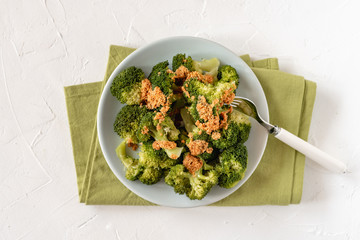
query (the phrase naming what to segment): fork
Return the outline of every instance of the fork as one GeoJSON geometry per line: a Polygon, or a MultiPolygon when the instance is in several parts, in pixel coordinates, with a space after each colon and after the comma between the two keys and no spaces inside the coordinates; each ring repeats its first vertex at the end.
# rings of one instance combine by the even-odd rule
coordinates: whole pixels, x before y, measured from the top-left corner
{"type": "Polygon", "coordinates": [[[256,106],[254,102],[249,99],[239,96],[235,96],[234,101],[230,105],[237,108],[245,114],[255,119],[259,123],[271,134],[275,136],[275,137],[311,159],[330,171],[344,173],[348,172],[346,165],[342,162],[319,149],[286,130],[280,127],[271,124],[263,119],[259,114],[256,106]]]}

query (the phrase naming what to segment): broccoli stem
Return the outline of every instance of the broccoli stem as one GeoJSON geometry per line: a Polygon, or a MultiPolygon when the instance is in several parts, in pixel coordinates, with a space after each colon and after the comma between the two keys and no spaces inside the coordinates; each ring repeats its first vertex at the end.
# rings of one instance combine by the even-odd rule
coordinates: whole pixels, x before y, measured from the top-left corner
{"type": "Polygon", "coordinates": [[[122,141],[118,147],[116,149],[116,153],[119,158],[123,163],[126,168],[129,168],[133,162],[133,159],[127,155],[126,150],[126,141],[122,141]]]}
{"type": "MultiPolygon", "coordinates": [[[[183,148],[184,147],[176,147],[172,149],[164,149],[164,150],[168,156],[168,157],[173,159],[173,156],[176,156],[176,158],[179,158],[182,152],[183,148]]],[[[157,141],[169,141],[166,135],[162,129],[161,129],[158,131],[151,129],[150,130],[153,134],[154,139],[157,141]]]]}
{"type": "Polygon", "coordinates": [[[180,114],[184,122],[185,128],[188,133],[193,132],[198,128],[196,127],[194,122],[191,116],[188,111],[184,108],[183,108],[181,109],[180,110],[180,114]]]}

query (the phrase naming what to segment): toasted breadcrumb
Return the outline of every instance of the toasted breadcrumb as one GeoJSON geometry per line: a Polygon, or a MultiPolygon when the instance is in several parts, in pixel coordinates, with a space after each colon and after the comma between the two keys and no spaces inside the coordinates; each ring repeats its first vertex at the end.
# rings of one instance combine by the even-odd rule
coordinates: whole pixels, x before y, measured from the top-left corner
{"type": "Polygon", "coordinates": [[[132,139],[130,137],[127,141],[127,142],[128,147],[133,148],[131,149],[135,151],[138,147],[138,145],[134,143],[132,139]]]}
{"type": "Polygon", "coordinates": [[[211,136],[212,138],[212,139],[216,140],[220,139],[221,135],[219,132],[213,132],[211,136]]]}
{"type": "Polygon", "coordinates": [[[203,166],[203,161],[201,159],[190,154],[186,154],[185,158],[184,156],[183,164],[189,172],[193,175],[203,166]]]}
{"type": "Polygon", "coordinates": [[[150,129],[146,126],[145,126],[141,129],[141,133],[145,135],[148,134],[149,130],[150,129]]]}
{"type": "Polygon", "coordinates": [[[191,154],[195,156],[199,155],[203,153],[207,150],[208,146],[209,143],[203,140],[197,140],[193,141],[191,140],[187,145],[189,149],[191,154]]]}
{"type": "Polygon", "coordinates": [[[143,81],[142,79],[141,86],[141,98],[140,96],[141,103],[145,103],[146,105],[147,97],[147,96],[149,92],[152,88],[151,83],[148,79],[144,79],[143,81]]]}
{"type": "Polygon", "coordinates": [[[235,97],[234,89],[232,88],[229,89],[224,91],[224,94],[221,99],[221,102],[225,104],[231,104],[233,101],[235,97]]]}
{"type": "Polygon", "coordinates": [[[218,101],[214,100],[213,104],[208,104],[204,96],[199,96],[198,100],[199,100],[197,105],[196,108],[199,114],[200,118],[204,120],[206,122],[202,123],[198,120],[199,121],[196,121],[195,125],[202,130],[203,130],[209,135],[214,131],[218,130],[220,127],[220,118],[218,114],[214,115],[213,113],[213,109],[214,105],[216,105],[218,101]]]}
{"type": "Polygon", "coordinates": [[[171,93],[170,96],[166,97],[159,87],[155,87],[153,90],[151,83],[148,79],[144,79],[142,82],[141,91],[141,104],[145,104],[148,109],[155,109],[162,106],[166,107],[160,111],[164,113],[168,111],[169,109],[170,101],[170,97],[171,99],[172,95],[171,93]]]}
{"type": "Polygon", "coordinates": [[[182,86],[181,89],[185,95],[189,98],[191,98],[191,97],[188,91],[182,86]]]}
{"type": "Polygon", "coordinates": [[[214,79],[212,75],[208,74],[206,74],[204,75],[196,71],[192,71],[187,74],[186,80],[188,80],[192,78],[194,78],[204,83],[210,84],[213,83],[214,79]]]}
{"type": "Polygon", "coordinates": [[[167,149],[172,149],[176,147],[176,143],[172,141],[154,141],[152,145],[153,149],[158,150],[162,149],[160,148],[167,149]]]}
{"type": "Polygon", "coordinates": [[[214,78],[213,77],[213,76],[209,74],[205,74],[201,80],[202,82],[207,83],[211,83],[209,84],[213,83],[214,78]]]}
{"type": "Polygon", "coordinates": [[[147,97],[147,103],[146,105],[148,109],[154,109],[159,107],[163,105],[165,105],[167,99],[166,97],[159,87],[156,86],[154,89],[149,91],[147,97]]]}
{"type": "Polygon", "coordinates": [[[177,159],[179,157],[177,155],[173,154],[171,154],[170,157],[172,159],[177,159]]]}
{"type": "Polygon", "coordinates": [[[184,66],[182,65],[177,69],[175,71],[175,78],[178,79],[186,79],[188,74],[191,72],[184,66]]]}
{"type": "Polygon", "coordinates": [[[213,152],[213,148],[207,148],[206,151],[209,155],[210,154],[213,152]]]}

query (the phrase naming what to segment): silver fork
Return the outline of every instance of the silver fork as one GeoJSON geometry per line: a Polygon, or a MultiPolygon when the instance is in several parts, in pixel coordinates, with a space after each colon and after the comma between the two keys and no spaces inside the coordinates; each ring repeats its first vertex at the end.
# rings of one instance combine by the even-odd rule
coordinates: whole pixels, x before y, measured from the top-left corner
{"type": "Polygon", "coordinates": [[[254,118],[258,122],[271,134],[275,136],[275,137],[316,162],[329,170],[336,172],[346,173],[347,171],[346,165],[342,162],[319,149],[284,129],[266,122],[259,114],[256,106],[254,102],[249,99],[238,96],[236,96],[234,100],[230,105],[237,108],[245,114],[249,116],[254,118]]]}

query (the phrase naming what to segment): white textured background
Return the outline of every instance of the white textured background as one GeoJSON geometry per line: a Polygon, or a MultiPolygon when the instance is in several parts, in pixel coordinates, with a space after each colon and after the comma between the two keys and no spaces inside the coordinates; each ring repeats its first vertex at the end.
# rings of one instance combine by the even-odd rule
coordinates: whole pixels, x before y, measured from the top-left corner
{"type": "Polygon", "coordinates": [[[288,1],[284,0],[240,1],[183,0],[179,1],[120,1],[98,0],[87,1],[59,0],[0,0],[0,239],[235,239],[298,239],[355,240],[360,239],[360,134],[359,125],[360,81],[359,77],[360,31],[360,2],[355,0],[343,1],[288,1]],[[302,204],[289,206],[265,206],[224,208],[204,207],[189,209],[174,209],[161,207],[87,206],[78,203],[74,164],[63,91],[63,86],[98,81],[103,79],[110,44],[138,47],[157,39],[177,35],[187,35],[204,37],[223,44],[239,55],[248,53],[256,58],[279,57],[281,70],[301,75],[316,82],[318,87],[309,141],[347,163],[352,173],[343,176],[329,173],[309,161],[306,163],[302,204]]]}

